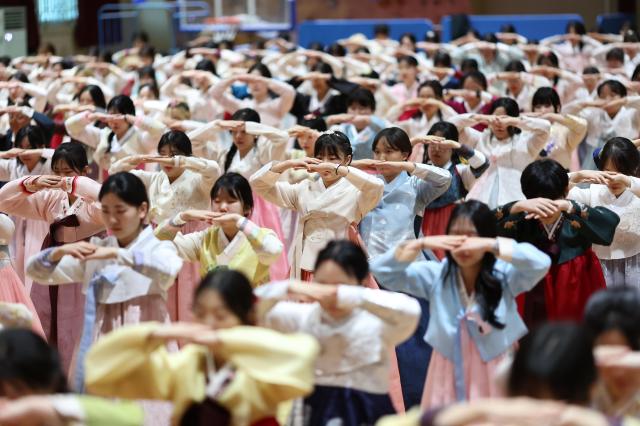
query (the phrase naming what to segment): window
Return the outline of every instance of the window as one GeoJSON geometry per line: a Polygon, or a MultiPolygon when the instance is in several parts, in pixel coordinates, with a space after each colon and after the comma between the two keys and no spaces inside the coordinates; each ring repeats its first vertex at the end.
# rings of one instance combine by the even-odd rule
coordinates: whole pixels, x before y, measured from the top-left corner
{"type": "Polygon", "coordinates": [[[43,23],[52,22],[59,22],[75,20],[78,16],[77,4],[78,0],[38,0],[38,20],[43,23]]]}

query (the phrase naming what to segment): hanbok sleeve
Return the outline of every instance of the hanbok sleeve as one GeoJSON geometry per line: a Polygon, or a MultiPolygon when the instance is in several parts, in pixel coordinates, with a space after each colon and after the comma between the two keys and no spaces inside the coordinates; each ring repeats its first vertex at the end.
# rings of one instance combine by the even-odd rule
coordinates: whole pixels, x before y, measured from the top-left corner
{"type": "Polygon", "coordinates": [[[148,117],[137,117],[134,122],[134,125],[141,130],[140,140],[148,152],[154,152],[160,139],[167,128],[161,121],[148,117]]]}
{"type": "Polygon", "coordinates": [[[232,114],[242,107],[242,102],[227,92],[229,88],[233,84],[233,80],[229,79],[225,79],[220,81],[214,85],[210,92],[213,99],[217,101],[224,109],[226,111],[232,114]]]}
{"type": "Polygon", "coordinates": [[[472,127],[478,123],[472,118],[474,114],[460,114],[449,119],[450,122],[455,125],[458,130],[460,134],[459,139],[460,142],[473,148],[475,148],[478,143],[482,137],[482,132],[478,131],[472,127]]]}
{"type": "Polygon", "coordinates": [[[205,396],[205,367],[200,355],[204,353],[190,346],[176,353],[168,353],[162,341],[151,338],[154,331],[163,326],[158,323],[141,323],[143,324],[121,328],[106,335],[92,345],[85,360],[85,383],[88,391],[95,395],[121,398],[171,400],[176,403],[177,409],[184,408],[191,401],[202,401],[205,396]]]}
{"type": "Polygon", "coordinates": [[[211,160],[204,158],[185,156],[177,156],[173,158],[177,163],[178,167],[182,167],[196,173],[200,176],[199,183],[200,187],[208,192],[209,192],[216,180],[220,177],[221,173],[220,167],[216,161],[211,160]]]}
{"type": "Polygon", "coordinates": [[[441,279],[442,263],[434,261],[422,261],[406,262],[398,261],[395,256],[395,247],[384,254],[375,259],[371,266],[371,270],[379,284],[386,289],[403,292],[411,295],[429,300],[436,285],[440,283],[441,279]]]}
{"type": "Polygon", "coordinates": [[[572,201],[573,208],[570,213],[565,213],[567,220],[571,221],[571,226],[592,243],[600,245],[608,246],[612,243],[617,225],[620,221],[619,215],[604,207],[589,207],[581,203],[572,201]]]}
{"type": "Polygon", "coordinates": [[[278,238],[276,234],[273,230],[266,228],[261,228],[250,220],[242,217],[238,223],[238,228],[246,237],[256,254],[260,263],[264,265],[272,265],[280,256],[284,248],[283,244],[278,238]],[[262,230],[266,230],[268,232],[259,232],[262,230]]]}
{"type": "Polygon", "coordinates": [[[298,199],[298,194],[297,189],[300,184],[296,184],[292,185],[287,182],[279,181],[281,174],[275,173],[271,171],[272,163],[268,163],[252,175],[249,180],[253,190],[268,201],[282,207],[293,210],[299,210],[298,199]]]}
{"type": "Polygon", "coordinates": [[[193,262],[196,262],[200,260],[200,250],[204,237],[208,230],[204,230],[186,234],[179,233],[180,227],[173,226],[170,220],[166,220],[155,229],[154,234],[159,240],[168,241],[172,241],[176,249],[178,254],[182,259],[193,262]]]}
{"type": "Polygon", "coordinates": [[[130,268],[134,274],[121,274],[113,276],[110,274],[104,274],[103,279],[107,282],[113,285],[126,285],[126,280],[137,277],[150,279],[165,291],[171,287],[183,264],[183,260],[179,256],[174,245],[167,241],[163,241],[146,250],[118,249],[117,264],[130,268]]]}
{"type": "Polygon", "coordinates": [[[385,325],[385,339],[394,346],[404,341],[413,334],[417,326],[421,311],[420,305],[417,300],[404,294],[400,293],[348,285],[339,285],[337,294],[338,306],[342,308],[353,308],[358,307],[372,313],[383,321],[385,325]]]}
{"type": "Polygon", "coordinates": [[[264,326],[270,328],[283,332],[289,333],[299,331],[302,329],[305,319],[309,316],[312,305],[288,301],[287,299],[289,284],[288,280],[269,283],[258,287],[254,289],[254,293],[258,299],[256,305],[256,311],[259,323],[264,326]]]}
{"type": "Polygon", "coordinates": [[[245,129],[248,134],[259,136],[263,136],[267,139],[262,139],[258,144],[257,148],[261,162],[264,164],[271,161],[280,160],[284,158],[289,137],[287,132],[263,124],[252,122],[245,122],[245,129]]]}
{"type": "Polygon", "coordinates": [[[366,214],[377,206],[381,199],[384,191],[384,184],[382,180],[374,176],[353,167],[348,167],[349,172],[345,178],[360,191],[358,198],[357,204],[360,217],[364,217],[366,214]]]}
{"type": "Polygon", "coordinates": [[[416,181],[417,189],[417,207],[421,213],[425,206],[446,192],[450,186],[452,177],[450,172],[442,168],[419,163],[415,163],[415,168],[413,175],[421,180],[416,181]]]}
{"type": "Polygon", "coordinates": [[[89,112],[82,112],[69,117],[65,122],[65,127],[69,135],[73,138],[95,149],[99,145],[101,137],[101,130],[93,125],[88,119],[89,112]]]}
{"type": "Polygon", "coordinates": [[[498,237],[499,253],[497,257],[509,263],[506,274],[505,283],[507,287],[514,297],[520,294],[530,290],[545,276],[551,264],[551,259],[544,253],[529,243],[518,243],[514,240],[507,238],[498,237]]]}
{"type": "Polygon", "coordinates": [[[536,158],[544,147],[550,135],[551,124],[546,120],[532,117],[522,117],[523,124],[519,127],[524,131],[519,135],[525,145],[528,152],[532,157],[536,158]]]}
{"type": "Polygon", "coordinates": [[[50,255],[54,248],[49,248],[31,257],[28,261],[26,267],[26,275],[41,284],[48,285],[69,284],[83,281],[85,267],[84,263],[74,257],[68,255],[64,256],[57,262],[53,262],[49,259],[50,255]]]}

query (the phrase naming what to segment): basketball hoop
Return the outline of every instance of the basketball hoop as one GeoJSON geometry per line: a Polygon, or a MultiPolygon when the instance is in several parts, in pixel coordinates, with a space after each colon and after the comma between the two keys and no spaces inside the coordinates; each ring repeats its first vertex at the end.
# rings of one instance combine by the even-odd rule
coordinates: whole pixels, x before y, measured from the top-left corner
{"type": "Polygon", "coordinates": [[[233,16],[221,16],[219,17],[213,17],[206,19],[206,23],[212,35],[212,40],[217,43],[224,41],[233,41],[235,38],[243,21],[239,17],[233,16]]]}

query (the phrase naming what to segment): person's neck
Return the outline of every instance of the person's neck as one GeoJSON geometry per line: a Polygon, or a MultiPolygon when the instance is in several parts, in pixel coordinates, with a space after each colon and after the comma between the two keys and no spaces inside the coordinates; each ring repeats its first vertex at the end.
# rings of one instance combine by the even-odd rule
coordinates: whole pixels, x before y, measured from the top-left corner
{"type": "Polygon", "coordinates": [[[233,226],[221,226],[221,228],[225,235],[228,240],[228,241],[232,241],[235,237],[239,231],[237,227],[235,225],[233,226]]]}
{"type": "Polygon", "coordinates": [[[172,183],[178,179],[184,172],[184,170],[183,169],[180,173],[174,176],[169,176],[167,175],[169,182],[172,183]]]}
{"type": "Polygon", "coordinates": [[[260,95],[254,94],[253,96],[254,100],[258,103],[262,103],[263,101],[267,99],[267,95],[266,93],[264,94],[258,94],[260,95]]]}
{"type": "Polygon", "coordinates": [[[142,230],[144,226],[144,225],[141,224],[138,230],[130,235],[118,240],[118,243],[120,247],[126,247],[134,241],[138,236],[142,230]]]}
{"type": "Polygon", "coordinates": [[[243,147],[242,149],[238,148],[237,153],[238,151],[238,154],[241,159],[245,157],[253,148],[253,146],[249,146],[247,147],[243,147]]]}
{"type": "Polygon", "coordinates": [[[119,133],[114,131],[115,136],[119,139],[118,140],[122,139],[126,134],[129,131],[130,127],[127,127],[127,128],[120,132],[119,133]]]}
{"type": "Polygon", "coordinates": [[[383,175],[383,177],[386,183],[389,183],[395,180],[401,173],[402,172],[396,172],[398,173],[383,175]]]}
{"type": "Polygon", "coordinates": [[[329,91],[329,87],[322,87],[316,90],[318,100],[319,99],[323,99],[329,91]]]}
{"type": "Polygon", "coordinates": [[[323,183],[326,189],[338,182],[341,178],[335,179],[329,181],[322,177],[323,183]]]}
{"type": "Polygon", "coordinates": [[[474,291],[476,282],[481,270],[482,265],[480,261],[477,264],[464,267],[460,267],[460,270],[463,281],[463,283],[468,295],[472,294],[474,291]]]}
{"type": "Polygon", "coordinates": [[[416,81],[415,79],[411,78],[405,78],[403,81],[403,83],[406,87],[407,89],[411,89],[414,85],[416,81]]]}

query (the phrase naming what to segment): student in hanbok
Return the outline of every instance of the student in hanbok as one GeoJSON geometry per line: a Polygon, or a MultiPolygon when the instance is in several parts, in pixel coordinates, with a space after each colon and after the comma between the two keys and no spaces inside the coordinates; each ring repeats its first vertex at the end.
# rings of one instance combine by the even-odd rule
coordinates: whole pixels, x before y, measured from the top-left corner
{"type": "Polygon", "coordinates": [[[15,226],[12,220],[4,214],[0,214],[0,302],[8,304],[21,304],[27,309],[31,317],[30,322],[34,331],[44,336],[44,332],[35,308],[26,290],[22,281],[17,275],[13,268],[9,251],[9,244],[13,234],[15,226]]]}
{"type": "MultiPolygon", "coordinates": [[[[220,167],[216,161],[193,156],[191,142],[186,134],[180,131],[169,131],[162,136],[158,145],[158,156],[141,155],[122,158],[114,163],[109,170],[110,174],[127,171],[139,177],[147,189],[150,202],[150,209],[148,219],[154,226],[169,220],[181,211],[188,209],[204,210],[210,207],[209,194],[214,183],[220,175],[220,167]],[[134,170],[139,164],[161,164],[162,170],[156,171],[134,170]]],[[[200,278],[198,262],[185,262],[175,285],[169,290],[168,305],[171,316],[174,321],[184,320],[190,318],[191,299],[194,288],[200,278]]],[[[182,230],[184,234],[205,229],[202,223],[192,222],[182,230]]]]}
{"type": "Polygon", "coordinates": [[[248,108],[256,110],[262,118],[264,123],[270,126],[280,127],[284,117],[292,108],[296,93],[294,88],[288,84],[271,78],[271,74],[268,68],[261,63],[257,63],[249,69],[247,74],[243,74],[222,80],[214,85],[209,92],[213,99],[221,105],[229,114],[234,114],[239,110],[248,108]],[[234,82],[241,82],[247,84],[251,97],[242,100],[238,99],[230,93],[229,89],[234,82]],[[278,97],[271,96],[272,93],[278,97]]]}
{"type": "Polygon", "coordinates": [[[133,155],[152,155],[156,148],[161,136],[166,129],[163,123],[147,117],[136,117],[136,111],[133,101],[128,96],[118,95],[111,99],[107,106],[107,114],[85,111],[68,118],[65,122],[65,126],[70,136],[95,150],[93,154],[94,161],[100,166],[102,171],[106,172],[114,162],[122,158],[133,155]],[[104,121],[108,125],[102,129],[94,126],[95,121],[104,121]]]}
{"type": "MultiPolygon", "coordinates": [[[[289,137],[287,132],[261,123],[261,116],[253,109],[245,108],[237,110],[232,116],[230,120],[217,120],[202,127],[187,133],[193,144],[196,155],[215,160],[224,172],[237,172],[247,179],[267,163],[284,160],[289,137]],[[226,130],[230,131],[232,138],[231,147],[225,145],[217,134],[226,130]]],[[[255,205],[252,216],[252,220],[261,227],[273,229],[280,240],[285,241],[279,213],[277,207],[266,201],[257,194],[253,197],[255,205]]],[[[279,260],[272,265],[271,270],[272,279],[279,279],[287,277],[289,266],[284,252],[279,260]]]]}
{"type": "Polygon", "coordinates": [[[209,271],[224,267],[240,271],[246,275],[254,287],[270,280],[270,267],[283,253],[283,245],[273,230],[260,227],[250,220],[254,206],[251,188],[248,181],[242,176],[236,173],[231,172],[223,175],[215,183],[210,194],[212,210],[183,210],[161,224],[155,231],[156,237],[161,240],[172,240],[180,256],[185,260],[199,263],[202,277],[209,271]],[[198,222],[211,225],[203,230],[183,234],[182,229],[189,223],[198,222]]]}
{"type": "MultiPolygon", "coordinates": [[[[424,211],[426,205],[445,192],[451,181],[451,175],[447,170],[429,165],[407,161],[412,149],[412,144],[407,134],[400,128],[393,127],[382,130],[373,141],[374,160],[362,160],[352,163],[354,167],[375,170],[385,184],[384,194],[379,204],[363,218],[359,226],[359,231],[364,243],[370,261],[385,253],[400,242],[416,238],[416,221],[424,211]]],[[[399,370],[403,384],[403,397],[406,408],[419,403],[426,370],[423,360],[429,357],[430,348],[424,344],[423,337],[428,321],[428,303],[421,301],[422,314],[419,327],[414,335],[407,341],[396,348],[399,370]]]]}
{"type": "Polygon", "coordinates": [[[593,250],[600,260],[607,287],[620,286],[632,286],[640,289],[640,219],[637,214],[640,210],[640,180],[637,176],[640,169],[640,154],[632,142],[625,138],[617,137],[608,141],[595,159],[600,171],[583,170],[570,174],[570,184],[590,183],[591,185],[585,188],[574,186],[569,192],[567,198],[591,207],[605,207],[616,213],[620,219],[612,242],[609,246],[594,245],[593,250]]]}
{"type": "Polygon", "coordinates": [[[355,168],[376,170],[378,177],[384,181],[384,192],[379,204],[360,221],[359,230],[369,257],[372,260],[385,253],[400,242],[416,238],[414,222],[424,211],[425,206],[446,192],[451,182],[451,175],[449,171],[435,166],[407,161],[413,147],[406,132],[398,127],[391,127],[383,130],[377,134],[373,142],[374,160],[357,160],[351,164],[355,168]]]}
{"type": "Polygon", "coordinates": [[[574,114],[586,119],[588,123],[587,138],[582,160],[582,169],[596,169],[592,155],[597,148],[602,148],[609,139],[616,136],[628,138],[632,140],[638,137],[640,126],[640,96],[628,96],[626,87],[618,80],[606,80],[598,85],[597,91],[598,99],[594,100],[588,99],[575,101],[564,106],[563,113],[574,114]]]}
{"type": "MultiPolygon", "coordinates": [[[[464,199],[476,181],[489,166],[489,162],[482,152],[458,143],[459,134],[457,128],[449,122],[441,121],[434,124],[429,130],[427,136],[419,136],[411,140],[413,144],[427,145],[422,162],[448,170],[451,175],[451,183],[446,192],[428,204],[425,209],[421,229],[424,236],[445,234],[450,218],[451,213],[457,203],[464,199]]],[[[434,250],[434,255],[440,260],[444,258],[445,252],[441,250],[434,250]]]]}
{"type": "MultiPolygon", "coordinates": [[[[586,306],[584,321],[586,328],[591,334],[596,348],[603,346],[609,347],[613,346],[619,351],[621,356],[627,352],[640,352],[640,329],[636,326],[640,320],[640,293],[636,287],[630,288],[605,289],[593,295],[586,306]]],[[[594,407],[610,416],[621,416],[626,415],[638,418],[640,414],[640,373],[639,369],[599,365],[599,380],[594,390],[592,399],[594,407]]]]}
{"type": "MultiPolygon", "coordinates": [[[[51,160],[54,150],[46,148],[46,137],[40,126],[27,125],[19,130],[15,136],[15,147],[0,153],[0,181],[9,181],[30,175],[46,175],[51,174],[51,160]]],[[[28,293],[30,293],[32,280],[25,275],[25,263],[28,258],[39,251],[43,240],[48,231],[47,224],[39,220],[22,218],[14,216],[15,230],[10,246],[10,250],[13,260],[16,272],[25,285],[28,293]]]]}
{"type": "Polygon", "coordinates": [[[547,320],[566,320],[581,321],[586,302],[594,292],[606,286],[600,262],[591,248],[592,244],[607,246],[612,243],[615,231],[620,219],[616,213],[602,206],[592,207],[566,199],[569,183],[567,172],[559,163],[551,159],[533,161],[522,173],[521,182],[522,191],[527,199],[500,206],[494,211],[498,222],[498,234],[532,244],[550,256],[552,265],[549,271],[536,286],[519,300],[520,308],[526,323],[531,328],[547,320]]]}
{"type": "Polygon", "coordinates": [[[547,87],[541,87],[535,91],[531,102],[533,114],[529,114],[529,116],[536,116],[540,118],[548,120],[551,124],[549,140],[544,148],[544,153],[546,157],[551,158],[557,161],[564,167],[568,169],[574,169],[579,168],[577,162],[572,161],[575,157],[577,160],[576,150],[585,137],[587,132],[587,120],[576,115],[568,114],[561,114],[561,106],[560,99],[557,93],[553,88],[547,87]]]}
{"type": "Polygon", "coordinates": [[[496,220],[490,209],[482,203],[472,200],[456,206],[451,216],[446,236],[431,236],[401,244],[373,262],[372,269],[381,286],[427,299],[430,303],[430,320],[425,339],[433,348],[424,390],[421,407],[427,409],[438,407],[460,400],[496,396],[499,390],[493,378],[501,361],[506,357],[513,346],[528,331],[518,313],[515,296],[532,288],[546,273],[550,264],[549,257],[531,245],[504,238],[496,238],[496,220]],[[442,261],[415,261],[423,249],[447,249],[447,258],[442,261]]]}
{"type": "Polygon", "coordinates": [[[103,221],[111,235],[105,238],[94,237],[88,242],[81,241],[47,249],[28,260],[27,274],[43,285],[67,284],[79,282],[83,283],[86,298],[83,330],[75,365],[76,389],[82,389],[83,367],[84,356],[89,347],[104,334],[123,325],[155,320],[168,323],[169,316],[166,304],[167,292],[172,285],[183,264],[173,244],[156,239],[150,226],[145,225],[149,204],[145,186],[139,178],[125,171],[109,177],[102,186],[98,198],[101,204],[103,221]]]}
{"type": "MultiPolygon", "coordinates": [[[[34,254],[49,247],[85,240],[104,231],[105,227],[97,199],[101,185],[85,176],[89,170],[86,153],[83,144],[72,142],[62,144],[55,150],[51,160],[54,175],[46,174],[23,177],[11,181],[0,189],[0,209],[22,220],[43,222],[47,233],[37,241],[33,240],[34,254]]],[[[47,340],[58,348],[65,370],[69,369],[72,353],[80,338],[82,330],[84,299],[81,284],[45,287],[37,285],[33,286],[31,278],[27,277],[29,291],[43,326],[47,340]]],[[[25,263],[31,255],[24,259],[25,263]]]]}
{"type": "Polygon", "coordinates": [[[548,140],[551,124],[546,120],[530,117],[520,117],[518,104],[511,98],[500,98],[493,103],[490,115],[464,114],[453,117],[449,120],[458,128],[460,136],[459,142],[481,152],[489,159],[490,165],[468,194],[468,199],[474,199],[484,202],[492,209],[504,203],[525,199],[518,182],[523,169],[530,163],[536,159],[548,140]],[[471,127],[476,124],[485,122],[489,125],[483,132],[479,132],[471,127]]]}
{"type": "Polygon", "coordinates": [[[372,142],[378,132],[387,127],[387,122],[383,119],[372,114],[376,111],[376,103],[374,95],[370,90],[363,88],[359,88],[352,91],[347,98],[347,114],[338,114],[325,117],[325,122],[330,129],[339,131],[345,134],[348,138],[352,146],[354,160],[367,159],[373,159],[372,142]]]}
{"type": "Polygon", "coordinates": [[[173,402],[172,423],[186,425],[208,424],[241,426],[258,425],[276,425],[275,414],[280,403],[309,394],[313,388],[313,366],[320,348],[313,338],[303,334],[287,335],[255,326],[254,297],[250,283],[242,273],[230,270],[217,270],[209,273],[198,286],[194,298],[194,324],[180,323],[168,325],[149,323],[123,328],[107,335],[93,346],[87,358],[87,389],[93,394],[108,397],[169,400],[173,402]],[[176,353],[168,353],[164,344],[175,339],[190,343],[176,353]]]}
{"type": "Polygon", "coordinates": [[[394,347],[408,338],[415,330],[420,313],[419,302],[403,294],[364,288],[369,272],[367,258],[363,251],[353,243],[344,240],[331,242],[318,253],[314,271],[315,284],[297,281],[275,282],[258,288],[254,291],[259,298],[258,311],[260,319],[265,326],[284,332],[305,332],[317,338],[322,350],[315,367],[315,388],[312,394],[299,403],[294,403],[290,423],[296,425],[328,425],[333,424],[374,425],[381,416],[395,412],[389,393],[389,378],[392,361],[391,353],[394,347]],[[313,303],[300,303],[287,301],[288,296],[298,297],[313,303]]]}
{"type": "Polygon", "coordinates": [[[290,249],[289,260],[291,267],[291,277],[311,280],[317,254],[330,240],[348,238],[357,241],[358,235],[355,226],[362,218],[378,204],[383,194],[384,186],[383,182],[375,177],[350,166],[353,154],[351,144],[344,133],[331,131],[321,135],[317,140],[314,147],[315,158],[307,158],[267,164],[250,178],[252,189],[266,199],[281,207],[295,210],[300,214],[295,240],[290,249]],[[292,184],[280,180],[281,173],[294,168],[303,168],[318,174],[314,179],[292,184]]]}

